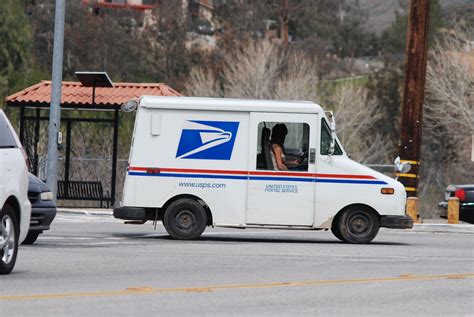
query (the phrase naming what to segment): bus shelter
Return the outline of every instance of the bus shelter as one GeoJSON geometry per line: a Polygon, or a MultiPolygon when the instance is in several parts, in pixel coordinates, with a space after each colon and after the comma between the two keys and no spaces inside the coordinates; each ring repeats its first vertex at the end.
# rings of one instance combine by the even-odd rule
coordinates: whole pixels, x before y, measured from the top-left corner
{"type": "MultiPolygon", "coordinates": [[[[100,207],[114,205],[116,200],[117,160],[120,120],[119,112],[121,105],[132,99],[137,99],[144,95],[165,96],[180,96],[180,93],[161,83],[113,83],[113,87],[95,87],[85,86],[80,82],[62,81],[61,108],[61,126],[66,136],[62,143],[61,155],[64,165],[63,171],[58,177],[58,200],[95,201],[100,203],[100,207]],[[106,159],[110,162],[110,183],[107,179],[108,188],[102,188],[104,179],[72,179],[71,174],[71,158],[74,125],[79,123],[98,124],[107,126],[112,129],[111,142],[103,142],[98,146],[111,146],[110,156],[106,159]]],[[[36,175],[40,174],[40,164],[45,155],[39,155],[47,139],[47,126],[49,119],[49,111],[51,100],[51,81],[42,81],[34,85],[7,97],[6,101],[7,107],[19,108],[19,137],[26,150],[30,163],[30,171],[36,175]]],[[[92,161],[88,163],[84,164],[96,164],[92,161]]]]}

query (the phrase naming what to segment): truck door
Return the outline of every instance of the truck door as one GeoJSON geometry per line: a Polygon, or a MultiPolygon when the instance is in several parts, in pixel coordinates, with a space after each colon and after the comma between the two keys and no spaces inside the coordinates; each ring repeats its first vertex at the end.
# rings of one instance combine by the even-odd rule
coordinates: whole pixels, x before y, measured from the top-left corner
{"type": "Polygon", "coordinates": [[[250,113],[249,148],[249,166],[246,224],[312,226],[314,222],[315,204],[315,162],[316,132],[317,114],[250,113]],[[287,130],[283,145],[283,158],[288,170],[278,170],[275,154],[275,146],[272,140],[272,129],[276,136],[281,135],[281,130],[287,130]]]}

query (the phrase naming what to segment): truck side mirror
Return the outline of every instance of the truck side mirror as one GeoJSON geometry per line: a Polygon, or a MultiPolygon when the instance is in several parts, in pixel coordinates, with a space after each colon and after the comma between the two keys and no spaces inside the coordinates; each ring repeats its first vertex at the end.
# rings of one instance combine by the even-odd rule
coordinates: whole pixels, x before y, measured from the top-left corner
{"type": "Polygon", "coordinates": [[[394,162],[394,164],[396,172],[401,173],[403,174],[409,172],[411,168],[411,164],[407,162],[405,162],[401,163],[401,161],[400,157],[397,157],[394,162]]]}
{"type": "Polygon", "coordinates": [[[330,155],[334,154],[335,150],[336,135],[335,130],[336,129],[335,125],[335,121],[332,121],[330,125],[331,133],[331,141],[330,145],[329,152],[330,155]]]}
{"type": "Polygon", "coordinates": [[[140,102],[136,99],[132,99],[122,104],[121,109],[122,112],[126,112],[126,113],[135,111],[136,110],[138,106],[138,102],[140,102]]]}
{"type": "Polygon", "coordinates": [[[331,138],[328,155],[333,155],[335,151],[336,133],[336,126],[333,112],[331,111],[327,111],[326,114],[329,122],[329,126],[331,134],[331,138]]]}

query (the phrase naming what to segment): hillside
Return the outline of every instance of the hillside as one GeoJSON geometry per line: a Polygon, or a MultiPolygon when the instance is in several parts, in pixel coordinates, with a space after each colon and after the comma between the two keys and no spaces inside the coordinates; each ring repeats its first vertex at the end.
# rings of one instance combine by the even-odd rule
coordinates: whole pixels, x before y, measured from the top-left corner
{"type": "MultiPolygon", "coordinates": [[[[400,4],[400,0],[353,0],[359,2],[360,8],[365,11],[368,16],[368,20],[366,26],[367,30],[374,32],[379,33],[388,28],[395,20],[395,16],[394,12],[397,10],[401,10],[400,4]]],[[[440,3],[443,9],[449,9],[449,7],[453,7],[465,4],[470,4],[474,5],[474,0],[440,0],[440,3]]],[[[402,0],[401,3],[408,3],[408,0],[402,0]]]]}

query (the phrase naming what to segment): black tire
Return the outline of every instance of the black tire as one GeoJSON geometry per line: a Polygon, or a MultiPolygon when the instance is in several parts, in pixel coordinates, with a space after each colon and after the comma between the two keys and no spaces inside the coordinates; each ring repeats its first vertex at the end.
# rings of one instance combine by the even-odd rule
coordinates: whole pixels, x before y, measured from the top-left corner
{"type": "Polygon", "coordinates": [[[34,243],[37,239],[40,233],[41,232],[29,232],[27,235],[27,237],[25,239],[22,243],[24,245],[30,245],[34,244],[34,243]]]}
{"type": "Polygon", "coordinates": [[[380,227],[380,218],[375,212],[368,208],[363,206],[352,206],[345,210],[337,219],[337,230],[340,236],[335,236],[348,243],[359,244],[363,244],[368,243],[376,237],[380,227]]]}
{"type": "Polygon", "coordinates": [[[182,240],[193,240],[199,238],[202,233],[205,229],[207,225],[207,215],[206,211],[202,205],[193,199],[178,199],[170,204],[165,211],[163,219],[163,224],[168,233],[173,239],[182,240]]]}
{"type": "Polygon", "coordinates": [[[338,219],[336,218],[331,228],[331,231],[336,238],[342,241],[344,241],[339,230],[339,228],[338,219]]]}
{"type": "Polygon", "coordinates": [[[18,251],[19,228],[14,209],[10,205],[6,204],[0,212],[0,275],[5,274],[9,274],[14,268],[18,251]]]}

